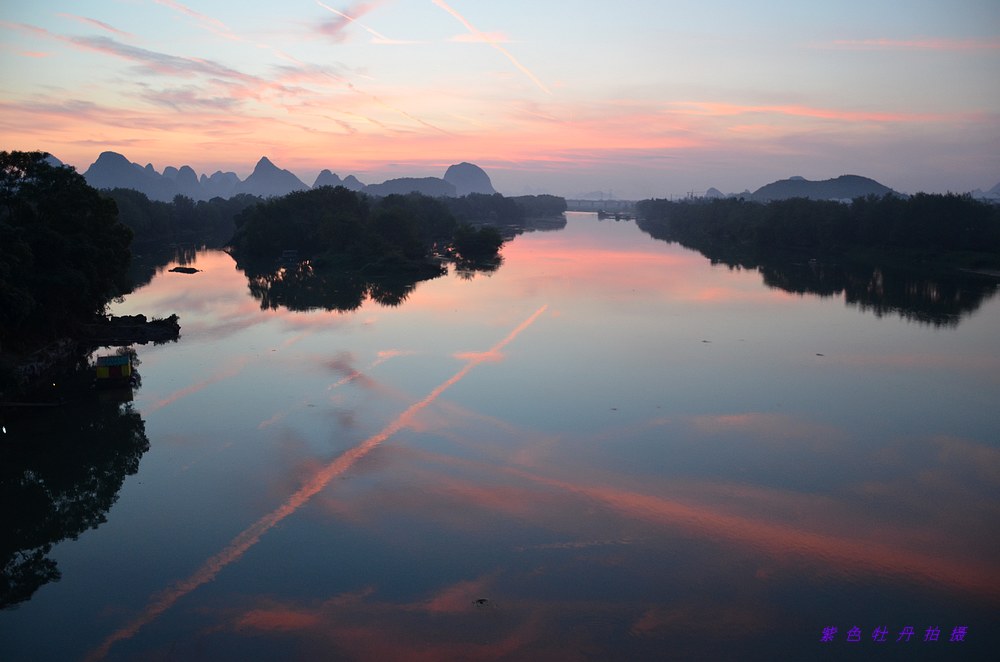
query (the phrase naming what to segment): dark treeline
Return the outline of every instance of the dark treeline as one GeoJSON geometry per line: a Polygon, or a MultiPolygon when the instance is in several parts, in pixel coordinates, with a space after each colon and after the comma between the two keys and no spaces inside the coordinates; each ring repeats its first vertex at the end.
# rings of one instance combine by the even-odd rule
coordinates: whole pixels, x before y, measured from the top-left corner
{"type": "Polygon", "coordinates": [[[766,285],[791,292],[843,297],[846,303],[880,316],[892,313],[913,321],[939,326],[953,326],[996,293],[994,279],[961,271],[952,267],[1000,267],[1000,209],[964,196],[919,194],[908,199],[887,196],[855,199],[850,205],[837,202],[796,199],[766,203],[736,200],[682,201],[649,200],[638,203],[639,227],[656,238],[679,243],[733,269],[758,270],[766,285]]]}
{"type": "MultiPolygon", "coordinates": [[[[206,201],[196,201],[179,194],[170,202],[150,200],[144,193],[132,189],[116,188],[101,191],[116,202],[121,223],[133,230],[135,243],[192,243],[211,246],[222,246],[228,242],[236,229],[234,218],[249,207],[262,203],[273,202],[247,194],[241,194],[228,199],[216,198],[206,201]]],[[[519,225],[530,219],[556,217],[566,211],[565,198],[549,195],[535,195],[508,197],[498,194],[472,194],[455,198],[437,198],[459,223],[510,225],[519,225]]],[[[309,201],[322,204],[323,200],[318,197],[309,201]]],[[[298,209],[302,200],[297,200],[294,205],[298,209]]]]}
{"type": "Polygon", "coordinates": [[[547,194],[541,194],[539,195],[532,195],[516,196],[512,198],[524,211],[525,219],[540,218],[549,218],[561,215],[567,211],[567,204],[565,198],[547,194]]]}
{"type": "Polygon", "coordinates": [[[831,201],[795,199],[761,203],[735,199],[675,202],[666,200],[645,200],[637,204],[640,228],[657,238],[675,241],[696,249],[718,251],[728,248],[740,250],[806,249],[819,253],[834,253],[858,249],[900,252],[929,257],[962,254],[970,266],[995,266],[1000,260],[1000,208],[962,195],[917,194],[908,198],[893,196],[859,198],[848,204],[831,201]]]}
{"type": "MultiPolygon", "coordinates": [[[[235,218],[236,230],[231,242],[232,251],[238,262],[274,259],[293,250],[297,258],[313,260],[317,266],[336,266],[374,272],[398,272],[402,270],[427,270],[429,257],[434,253],[450,253],[459,258],[494,258],[502,243],[498,233],[490,227],[474,230],[458,221],[444,198],[432,198],[416,193],[375,198],[340,187],[322,187],[265,201],[244,210],[235,218]],[[491,247],[491,251],[483,252],[485,246],[491,247]]],[[[490,203],[499,209],[504,205],[501,199],[490,203]]]]}
{"type": "Polygon", "coordinates": [[[42,152],[0,152],[0,326],[0,351],[15,353],[31,351],[54,339],[75,334],[81,325],[103,313],[111,299],[129,290],[127,273],[130,257],[131,230],[119,223],[115,203],[87,185],[83,177],[70,168],[51,166],[42,152]]]}
{"type": "Polygon", "coordinates": [[[565,198],[551,195],[531,195],[506,197],[498,193],[490,195],[473,193],[462,197],[441,199],[459,222],[480,224],[485,223],[509,225],[520,225],[531,219],[556,217],[564,213],[567,208],[565,198]]]}
{"type": "Polygon", "coordinates": [[[217,197],[207,201],[195,201],[183,195],[176,195],[172,202],[152,201],[144,193],[131,189],[115,188],[101,192],[114,200],[118,209],[119,221],[133,230],[135,243],[173,243],[190,242],[215,246],[223,246],[233,234],[235,216],[248,207],[261,202],[260,198],[247,194],[240,194],[227,199],[217,197]]]}
{"type": "Polygon", "coordinates": [[[318,308],[343,311],[356,309],[368,298],[384,305],[398,305],[407,297],[418,281],[442,275],[445,271],[438,258],[446,256],[467,268],[495,268],[504,237],[492,226],[476,228],[457,220],[443,198],[432,198],[417,193],[372,197],[340,187],[323,187],[261,202],[242,211],[235,219],[236,231],[230,243],[232,254],[248,279],[251,293],[261,301],[262,308],[286,307],[297,311],[318,308]]]}

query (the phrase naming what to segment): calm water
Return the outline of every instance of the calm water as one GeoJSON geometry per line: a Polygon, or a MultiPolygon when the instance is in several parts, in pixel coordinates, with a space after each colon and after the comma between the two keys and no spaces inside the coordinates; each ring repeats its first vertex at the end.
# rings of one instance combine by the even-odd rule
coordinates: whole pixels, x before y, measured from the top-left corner
{"type": "Polygon", "coordinates": [[[16,530],[14,548],[43,549],[32,567],[61,573],[16,607],[0,612],[0,660],[484,659],[839,659],[851,654],[879,659],[987,659],[997,650],[1000,597],[1000,300],[989,292],[954,324],[934,325],[825,297],[770,289],[757,272],[713,266],[702,255],[649,238],[632,224],[571,213],[566,230],[520,235],[504,248],[505,263],[495,274],[424,281],[396,308],[369,302],[352,312],[263,310],[229,255],[199,252],[194,275],[163,272],[116,307],[116,313],[180,314],[183,338],[176,344],[138,347],[142,382],[129,411],[113,401],[62,410],[44,421],[17,420],[41,440],[89,457],[72,466],[39,469],[47,489],[64,491],[60,507],[37,513],[41,531],[16,530]],[[955,627],[967,627],[965,642],[950,642],[955,627]],[[888,629],[885,643],[872,641],[878,626],[888,629]],[[833,643],[820,642],[824,628],[834,627],[833,643]],[[856,625],[862,641],[846,641],[856,625]]]}

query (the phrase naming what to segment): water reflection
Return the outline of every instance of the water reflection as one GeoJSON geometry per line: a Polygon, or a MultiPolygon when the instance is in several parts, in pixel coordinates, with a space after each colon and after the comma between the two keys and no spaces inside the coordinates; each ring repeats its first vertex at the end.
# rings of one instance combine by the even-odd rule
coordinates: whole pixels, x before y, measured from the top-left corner
{"type": "MultiPolygon", "coordinates": [[[[937,326],[955,326],[997,293],[998,285],[995,277],[955,269],[937,268],[902,263],[872,262],[843,258],[810,258],[788,252],[763,253],[743,251],[717,247],[698,247],[699,251],[715,264],[724,264],[733,269],[758,270],[767,286],[796,294],[814,294],[823,297],[843,295],[846,304],[857,307],[878,317],[896,315],[911,321],[937,326]]],[[[671,241],[652,232],[653,237],[666,241],[671,241]]]]}
{"type": "Polygon", "coordinates": [[[843,294],[846,303],[879,317],[894,314],[909,320],[936,326],[956,326],[962,318],[973,313],[997,292],[996,279],[956,270],[921,269],[904,266],[882,266],[848,261],[830,262],[811,260],[804,262],[790,262],[785,259],[773,258],[752,264],[726,262],[731,265],[758,269],[768,286],[796,293],[807,293],[828,296],[843,294]]]}
{"type": "Polygon", "coordinates": [[[356,463],[397,433],[411,425],[416,417],[450,388],[462,380],[478,365],[497,355],[540,317],[548,307],[542,306],[512,330],[488,351],[469,358],[461,369],[419,401],[413,404],[391,421],[380,431],[345,452],[312,474],[299,489],[274,511],[262,517],[238,535],[222,550],[207,560],[194,574],[152,598],[142,613],[126,625],[114,632],[93,652],[92,657],[99,659],[105,657],[115,643],[130,638],[173,606],[176,601],[213,579],[227,566],[238,560],[251,548],[256,545],[264,534],[298,510],[329,485],[332,480],[350,470],[356,463]]]}
{"type": "MultiPolygon", "coordinates": [[[[358,310],[368,299],[386,307],[399,306],[408,298],[419,282],[432,279],[447,274],[448,270],[444,263],[415,270],[381,274],[368,274],[363,271],[314,264],[310,260],[285,265],[241,263],[237,265],[247,276],[250,293],[259,301],[262,310],[283,308],[294,311],[326,310],[347,312],[358,310]]],[[[502,259],[487,261],[461,261],[454,264],[458,277],[466,279],[474,278],[477,273],[492,273],[501,267],[502,259]]]]}
{"type": "MultiPolygon", "coordinates": [[[[133,311],[177,311],[186,322],[185,342],[144,351],[145,387],[137,399],[156,449],[143,460],[143,481],[83,545],[60,545],[58,558],[68,577],[7,616],[0,657],[52,659],[220,659],[814,659],[824,656],[820,627],[887,626],[969,625],[974,635],[961,651],[986,658],[1000,584],[996,561],[1000,452],[996,447],[996,300],[957,328],[936,329],[855,313],[836,302],[763,287],[756,273],[713,268],[701,255],[648,238],[631,223],[598,223],[589,216],[573,216],[566,232],[524,234],[504,248],[505,265],[488,278],[441,278],[421,283],[400,307],[386,308],[370,299],[355,314],[266,308],[248,294],[247,279],[223,252],[199,253],[196,276],[163,273],[126,303],[133,311]],[[45,637],[54,614],[68,623],[81,603],[92,611],[58,642],[45,637]],[[545,303],[550,305],[514,343],[496,344],[545,303]],[[110,589],[102,578],[121,569],[128,577],[110,589]]],[[[943,645],[878,650],[884,660],[956,652],[943,645]]]]}
{"type": "Polygon", "coordinates": [[[182,267],[192,264],[196,259],[199,252],[205,249],[205,244],[181,244],[172,243],[168,244],[137,244],[132,247],[132,258],[129,268],[129,277],[133,292],[149,284],[156,275],[164,271],[167,265],[173,263],[182,267]]]}
{"type": "Polygon", "coordinates": [[[144,422],[131,404],[131,387],[98,392],[83,390],[68,404],[10,409],[4,412],[4,433],[0,451],[0,517],[4,533],[0,540],[0,609],[26,601],[43,585],[60,579],[60,572],[55,561],[47,556],[55,544],[97,527],[106,521],[106,514],[115,502],[126,476],[137,473],[141,457],[149,448],[144,422]]]}

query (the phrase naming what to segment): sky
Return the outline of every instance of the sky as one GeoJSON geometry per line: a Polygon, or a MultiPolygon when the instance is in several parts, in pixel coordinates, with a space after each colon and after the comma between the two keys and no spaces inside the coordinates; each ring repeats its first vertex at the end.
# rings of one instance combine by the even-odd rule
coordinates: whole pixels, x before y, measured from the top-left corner
{"type": "Polygon", "coordinates": [[[285,0],[265,3],[201,0],[4,1],[0,6],[0,150],[45,150],[83,173],[105,149],[155,167],[190,165],[200,174],[223,170],[246,177],[262,155],[311,184],[322,168],[371,183],[402,176],[442,176],[448,165],[468,160],[485,168],[497,189],[506,194],[547,193],[576,197],[589,192],[627,199],[703,194],[709,187],[736,193],[793,175],[820,180],[847,174],[867,175],[903,193],[987,190],[1000,181],[1000,0],[844,0],[834,1],[658,0],[285,0]]]}

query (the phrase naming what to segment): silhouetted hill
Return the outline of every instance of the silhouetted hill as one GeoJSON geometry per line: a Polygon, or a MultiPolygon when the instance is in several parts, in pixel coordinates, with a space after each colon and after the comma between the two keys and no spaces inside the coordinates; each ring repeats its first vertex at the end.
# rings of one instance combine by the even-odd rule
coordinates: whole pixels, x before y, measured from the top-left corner
{"type": "Polygon", "coordinates": [[[487,173],[477,165],[465,162],[448,167],[443,180],[453,185],[457,196],[462,196],[472,193],[478,193],[492,195],[496,192],[487,173]]]}
{"type": "Polygon", "coordinates": [[[341,185],[350,190],[357,192],[363,191],[365,188],[365,184],[361,183],[354,175],[350,175],[343,179],[341,185]]]}
{"type": "Polygon", "coordinates": [[[355,192],[361,192],[365,190],[366,186],[353,175],[349,175],[342,180],[337,174],[333,173],[328,169],[324,169],[317,177],[312,188],[318,188],[324,186],[341,186],[355,192]]]}
{"type": "Polygon", "coordinates": [[[283,196],[294,191],[302,191],[310,188],[291,172],[277,167],[265,156],[260,159],[251,175],[237,186],[237,193],[246,193],[261,197],[274,197],[283,196]]]}
{"type": "Polygon", "coordinates": [[[328,169],[321,171],[311,188],[290,171],[279,168],[265,156],[260,159],[251,175],[242,181],[234,172],[217,171],[210,176],[199,175],[189,166],[168,166],[159,174],[151,163],[144,166],[129,161],[124,155],[105,150],[83,175],[89,184],[98,189],[129,189],[139,191],[153,201],[170,202],[179,194],[197,201],[207,201],[217,197],[227,199],[240,194],[247,194],[259,197],[280,197],[292,192],[327,186],[341,186],[355,192],[363,192],[378,196],[416,192],[432,197],[454,197],[475,193],[491,195],[496,193],[488,174],[476,164],[465,162],[449,166],[444,178],[430,177],[419,178],[403,177],[367,186],[351,174],[343,179],[328,169]]]}
{"type": "Polygon", "coordinates": [[[291,192],[310,188],[289,171],[277,168],[266,156],[261,159],[250,176],[242,182],[235,173],[218,171],[209,177],[204,175],[198,176],[190,166],[173,167],[167,165],[162,174],[157,172],[151,163],[144,166],[131,162],[123,155],[110,151],[102,153],[83,175],[93,188],[104,189],[124,188],[142,192],[151,200],[169,202],[179,193],[194,200],[209,200],[216,197],[229,198],[237,194],[246,193],[260,197],[280,196],[291,192]]]}
{"type": "Polygon", "coordinates": [[[364,188],[364,192],[376,196],[386,196],[394,194],[407,194],[415,192],[431,197],[456,196],[456,190],[454,185],[442,179],[434,177],[414,178],[407,177],[387,180],[381,184],[368,185],[364,188]]]}
{"type": "Polygon", "coordinates": [[[704,197],[709,198],[721,198],[726,197],[721,191],[714,187],[710,187],[706,192],[704,197]]]}
{"type": "Polygon", "coordinates": [[[1000,196],[1000,183],[999,183],[987,191],[991,194],[995,195],[1000,196]]]}
{"type": "Polygon", "coordinates": [[[174,181],[179,193],[195,200],[200,199],[203,195],[203,189],[196,173],[190,166],[185,165],[179,169],[169,166],[163,170],[163,177],[174,181]]]}
{"type": "Polygon", "coordinates": [[[145,167],[129,162],[123,155],[105,150],[83,175],[89,185],[97,189],[128,188],[144,192],[151,200],[170,201],[179,192],[175,182],[157,173],[150,164],[145,167]]]}
{"type": "Polygon", "coordinates": [[[217,171],[209,177],[202,174],[199,181],[201,185],[204,199],[211,199],[217,197],[228,199],[236,194],[236,190],[241,181],[235,172],[227,172],[217,171]]]}
{"type": "Polygon", "coordinates": [[[895,192],[891,189],[869,178],[855,175],[843,175],[834,179],[815,181],[808,180],[801,177],[795,177],[770,183],[760,188],[752,194],[752,199],[758,201],[780,200],[794,198],[807,198],[817,200],[848,200],[869,195],[881,196],[895,192]]]}
{"type": "Polygon", "coordinates": [[[317,177],[313,184],[312,188],[318,188],[324,186],[332,186],[334,187],[343,185],[343,183],[339,176],[333,173],[328,169],[324,169],[317,177]]]}

